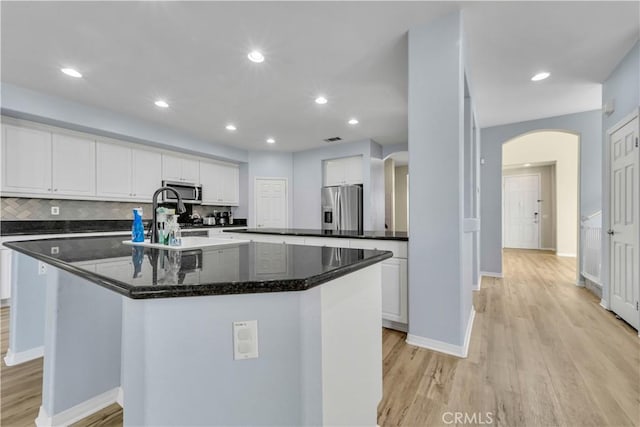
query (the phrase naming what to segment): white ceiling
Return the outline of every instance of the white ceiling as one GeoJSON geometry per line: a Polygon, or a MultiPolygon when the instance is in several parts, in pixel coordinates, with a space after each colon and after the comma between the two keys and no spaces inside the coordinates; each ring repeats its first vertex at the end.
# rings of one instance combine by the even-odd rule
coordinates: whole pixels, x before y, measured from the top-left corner
{"type": "Polygon", "coordinates": [[[341,136],[346,142],[369,137],[385,145],[407,141],[407,29],[436,19],[459,8],[463,9],[468,43],[469,80],[481,127],[600,108],[600,85],[638,37],[638,2],[314,2],[1,2],[1,77],[3,81],[173,127],[205,139],[247,149],[268,149],[296,151],[324,145],[323,138],[341,136]],[[263,64],[251,64],[245,56],[252,48],[261,48],[267,58],[263,64]],[[59,73],[61,66],[74,66],[85,75],[80,81],[59,73]],[[541,68],[552,72],[551,79],[535,84],[528,79],[541,68]],[[154,106],[152,102],[161,96],[172,105],[165,111],[154,106]],[[312,101],[320,93],[330,101],[322,107],[312,101]],[[239,129],[231,134],[223,127],[232,121],[239,129]],[[355,116],[361,123],[353,128],[345,122],[355,116]],[[271,147],[264,142],[269,135],[278,141],[271,147]]]}

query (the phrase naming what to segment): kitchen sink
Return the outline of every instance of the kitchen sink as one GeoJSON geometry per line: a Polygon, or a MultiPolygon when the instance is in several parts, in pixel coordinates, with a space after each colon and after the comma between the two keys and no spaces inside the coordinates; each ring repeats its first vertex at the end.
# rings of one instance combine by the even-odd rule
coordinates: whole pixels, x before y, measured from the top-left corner
{"type": "Polygon", "coordinates": [[[185,250],[216,246],[221,246],[234,245],[251,242],[248,240],[226,239],[205,237],[199,236],[194,236],[190,237],[183,237],[181,246],[173,246],[157,243],[151,243],[148,239],[143,242],[133,242],[130,240],[123,241],[122,243],[127,245],[138,246],[170,250],[185,250]]]}

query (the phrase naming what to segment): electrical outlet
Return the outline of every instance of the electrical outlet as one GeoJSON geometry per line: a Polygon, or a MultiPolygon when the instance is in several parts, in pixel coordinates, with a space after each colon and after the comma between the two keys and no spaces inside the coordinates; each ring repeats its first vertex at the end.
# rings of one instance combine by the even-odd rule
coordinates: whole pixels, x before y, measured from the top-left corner
{"type": "Polygon", "coordinates": [[[56,255],[59,254],[59,247],[51,247],[51,253],[52,255],[56,255]]]}
{"type": "Polygon", "coordinates": [[[57,206],[52,206],[51,209],[51,215],[59,215],[59,207],[57,206]]]}
{"type": "Polygon", "coordinates": [[[233,322],[233,328],[234,360],[241,360],[254,358],[258,358],[258,337],[257,320],[249,321],[233,322]]]}
{"type": "Polygon", "coordinates": [[[38,263],[38,275],[45,275],[47,272],[47,265],[44,263],[40,261],[38,263]]]}

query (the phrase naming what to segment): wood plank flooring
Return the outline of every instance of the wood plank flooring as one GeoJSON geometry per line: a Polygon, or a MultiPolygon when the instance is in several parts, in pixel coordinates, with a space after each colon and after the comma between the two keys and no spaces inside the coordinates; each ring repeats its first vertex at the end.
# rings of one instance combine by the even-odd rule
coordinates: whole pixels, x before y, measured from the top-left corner
{"type": "MultiPolygon", "coordinates": [[[[476,314],[468,359],[460,359],[405,344],[406,334],[384,329],[383,334],[384,397],[379,407],[379,425],[384,426],[427,426],[450,425],[457,412],[466,413],[467,419],[453,425],[548,426],[640,426],[640,341],[635,330],[599,306],[599,300],[583,288],[575,287],[575,260],[537,251],[506,250],[504,256],[505,279],[484,278],[481,291],[474,294],[476,314]]],[[[10,368],[1,363],[1,426],[32,426],[41,402],[42,363],[41,359],[10,368]]],[[[75,424],[79,426],[122,426],[122,412],[116,404],[75,424]]],[[[1,351],[4,356],[8,343],[9,308],[1,308],[1,351]]]]}

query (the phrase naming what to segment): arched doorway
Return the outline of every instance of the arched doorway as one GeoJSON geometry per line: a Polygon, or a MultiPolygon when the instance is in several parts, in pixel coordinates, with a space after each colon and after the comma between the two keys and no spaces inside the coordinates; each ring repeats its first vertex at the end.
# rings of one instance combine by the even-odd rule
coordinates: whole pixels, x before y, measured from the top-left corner
{"type": "MultiPolygon", "coordinates": [[[[573,131],[544,129],[525,133],[504,142],[502,146],[502,248],[528,249],[553,251],[557,256],[576,257],[576,267],[579,267],[580,239],[580,136],[573,131]]],[[[580,268],[576,268],[578,278],[580,268]]]]}

